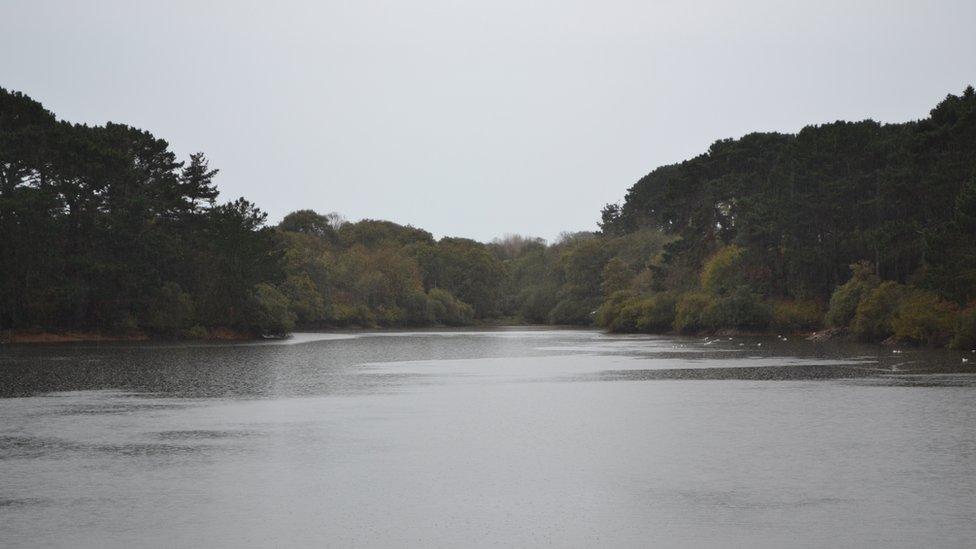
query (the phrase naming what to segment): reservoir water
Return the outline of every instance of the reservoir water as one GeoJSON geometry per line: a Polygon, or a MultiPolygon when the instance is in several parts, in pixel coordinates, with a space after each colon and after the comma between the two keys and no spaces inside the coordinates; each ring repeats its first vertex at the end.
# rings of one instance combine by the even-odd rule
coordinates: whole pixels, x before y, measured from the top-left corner
{"type": "Polygon", "coordinates": [[[824,546],[964,547],[976,540],[976,370],[957,353],[761,338],[689,338],[607,335],[593,330],[526,329],[300,334],[284,341],[235,344],[120,344],[0,347],[0,545],[7,547],[267,547],[272,546],[439,547],[501,546],[742,547],[824,546]]]}

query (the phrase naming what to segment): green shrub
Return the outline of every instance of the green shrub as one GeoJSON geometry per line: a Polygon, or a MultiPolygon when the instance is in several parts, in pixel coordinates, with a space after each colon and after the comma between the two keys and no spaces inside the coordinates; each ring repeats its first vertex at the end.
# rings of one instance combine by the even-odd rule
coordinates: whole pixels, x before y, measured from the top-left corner
{"type": "Polygon", "coordinates": [[[430,315],[428,295],[420,289],[415,289],[407,292],[405,296],[401,297],[399,301],[404,312],[403,323],[412,326],[423,326],[431,324],[433,321],[430,315]]]}
{"type": "Polygon", "coordinates": [[[771,310],[771,326],[777,330],[788,332],[797,332],[815,330],[821,326],[824,314],[822,306],[814,300],[797,300],[795,301],[777,301],[772,303],[771,310]]]}
{"type": "Polygon", "coordinates": [[[685,293],[677,301],[675,309],[675,317],[673,326],[676,331],[683,333],[696,333],[705,329],[704,314],[709,305],[714,299],[707,294],[701,293],[685,293]]]}
{"type": "Polygon", "coordinates": [[[850,266],[853,272],[852,278],[844,284],[836,288],[831,297],[824,323],[831,328],[842,328],[850,326],[854,318],[859,304],[867,295],[881,283],[880,279],[874,274],[872,266],[866,262],[861,262],[850,266]]]}
{"type": "Polygon", "coordinates": [[[708,329],[715,330],[726,328],[746,330],[762,330],[769,326],[770,320],[770,313],[769,309],[758,296],[745,287],[738,287],[727,296],[715,298],[705,310],[702,316],[703,325],[708,329]]]}
{"type": "Polygon", "coordinates": [[[191,296],[183,291],[178,284],[170,282],[163,285],[153,296],[148,305],[148,309],[142,322],[142,326],[150,330],[161,333],[174,335],[180,333],[180,331],[193,325],[194,321],[194,305],[191,296]]]}
{"type": "Polygon", "coordinates": [[[900,302],[896,310],[891,322],[894,335],[898,340],[918,344],[943,346],[951,339],[957,310],[956,306],[946,301],[931,291],[912,288],[908,290],[900,302]]]}
{"type": "Polygon", "coordinates": [[[199,325],[195,325],[182,331],[182,337],[189,339],[205,339],[208,337],[208,333],[207,329],[199,325]]]}
{"type": "Polygon", "coordinates": [[[554,308],[557,303],[555,288],[547,285],[541,285],[526,289],[520,292],[517,300],[520,304],[518,311],[519,316],[526,322],[543,324],[548,321],[550,311],[554,308]]]}
{"type": "Polygon", "coordinates": [[[652,333],[666,332],[673,329],[677,299],[672,293],[659,293],[641,301],[639,305],[639,314],[636,324],[636,329],[641,332],[652,333]]]}
{"type": "Polygon", "coordinates": [[[744,284],[745,280],[743,274],[743,258],[745,250],[737,245],[729,245],[716,252],[704,263],[701,274],[701,285],[706,291],[721,295],[729,294],[736,288],[744,284]]]}
{"type": "Polygon", "coordinates": [[[375,316],[369,308],[364,305],[334,304],[334,319],[337,324],[341,326],[350,326],[371,327],[376,326],[376,321],[375,316]]]}
{"type": "Polygon", "coordinates": [[[559,301],[549,314],[548,318],[549,324],[566,325],[589,325],[592,321],[593,306],[577,299],[569,298],[559,301]]]}
{"type": "Polygon", "coordinates": [[[949,346],[954,349],[963,350],[969,350],[976,349],[976,303],[972,303],[968,307],[957,314],[954,325],[954,334],[949,346]]]}
{"type": "Polygon", "coordinates": [[[656,333],[670,331],[674,324],[676,300],[675,295],[668,293],[660,293],[649,297],[625,296],[619,296],[607,303],[598,311],[599,321],[606,327],[615,332],[633,332],[656,333]]]}
{"type": "Polygon", "coordinates": [[[350,317],[351,323],[357,326],[367,328],[375,327],[378,325],[376,317],[373,310],[367,304],[359,304],[351,309],[352,313],[350,317]]]}
{"type": "Polygon", "coordinates": [[[631,293],[624,291],[618,291],[611,295],[598,309],[594,318],[594,322],[597,326],[609,329],[619,315],[620,311],[623,305],[636,297],[631,293]]]}
{"type": "Polygon", "coordinates": [[[893,335],[894,331],[892,321],[899,306],[907,291],[905,286],[891,281],[887,281],[882,283],[867,294],[857,306],[854,318],[851,324],[851,331],[857,338],[866,341],[881,341],[893,335]]]}
{"type": "Polygon", "coordinates": [[[295,320],[294,314],[290,311],[288,298],[280,291],[272,285],[265,283],[260,283],[254,286],[248,308],[248,315],[246,323],[249,328],[265,335],[280,335],[288,333],[294,328],[295,320]]]}
{"type": "Polygon", "coordinates": [[[305,273],[288,276],[282,287],[283,292],[289,300],[289,308],[295,314],[297,322],[306,323],[314,323],[323,321],[327,315],[324,301],[310,277],[305,273]]]}
{"type": "Polygon", "coordinates": [[[614,332],[623,332],[630,333],[638,331],[638,322],[642,312],[642,300],[637,297],[633,297],[622,303],[616,315],[609,323],[608,328],[614,332]]]}
{"type": "Polygon", "coordinates": [[[474,316],[474,311],[471,306],[458,299],[448,291],[440,288],[433,288],[427,293],[428,303],[428,316],[432,322],[452,326],[461,326],[471,324],[474,316]]]}
{"type": "Polygon", "coordinates": [[[372,310],[377,323],[382,326],[397,326],[402,325],[406,317],[406,311],[401,307],[394,305],[379,305],[372,310]]]}

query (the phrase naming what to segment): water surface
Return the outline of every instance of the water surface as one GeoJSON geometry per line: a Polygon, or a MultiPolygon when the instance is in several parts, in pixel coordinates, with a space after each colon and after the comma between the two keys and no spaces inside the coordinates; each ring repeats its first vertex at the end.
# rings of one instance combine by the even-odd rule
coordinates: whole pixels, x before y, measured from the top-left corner
{"type": "Polygon", "coordinates": [[[681,338],[605,335],[593,330],[512,330],[299,334],[287,341],[249,344],[122,344],[0,348],[0,541],[9,546],[127,547],[132,546],[537,546],[812,546],[961,547],[976,539],[976,370],[957,353],[889,349],[766,338],[681,338]]]}

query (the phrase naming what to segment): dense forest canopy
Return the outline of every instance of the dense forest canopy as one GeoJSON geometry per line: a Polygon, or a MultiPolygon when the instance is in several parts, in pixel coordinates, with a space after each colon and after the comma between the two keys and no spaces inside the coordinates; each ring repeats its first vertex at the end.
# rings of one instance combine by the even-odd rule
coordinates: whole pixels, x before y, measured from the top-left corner
{"type": "Polygon", "coordinates": [[[178,161],[166,141],[126,125],[85,126],[58,121],[38,103],[21,94],[0,90],[0,287],[0,323],[5,327],[103,327],[117,329],[143,328],[167,332],[185,327],[191,320],[205,325],[232,325],[260,329],[261,298],[274,291],[258,285],[280,277],[279,261],[274,253],[272,229],[263,228],[265,215],[244,199],[217,205],[214,175],[202,153],[193,155],[185,162],[178,161]]]}
{"type": "MultiPolygon", "coordinates": [[[[656,169],[630,188],[622,205],[609,205],[603,209],[601,228],[606,235],[622,235],[654,229],[674,238],[653,270],[652,292],[641,297],[675,301],[676,317],[687,317],[706,303],[711,312],[689,324],[689,329],[730,327],[763,329],[775,320],[777,310],[785,329],[796,323],[811,328],[819,326],[824,306],[848,281],[867,277],[897,285],[904,298],[894,302],[879,321],[885,328],[863,335],[870,340],[894,336],[911,340],[939,340],[949,336],[953,308],[966,307],[976,296],[976,97],[971,86],[960,96],[949,95],[922,121],[883,125],[872,121],[844,122],[806,127],[796,135],[760,133],[714,143],[707,153],[679,164],[656,169]],[[918,299],[935,306],[940,313],[930,318],[907,318],[922,315],[918,299]],[[713,310],[724,300],[732,300],[724,312],[713,310]],[[897,319],[904,321],[903,331],[896,330],[897,319]],[[911,326],[912,322],[928,323],[925,327],[911,326]]],[[[608,309],[606,322],[629,325],[627,319],[608,309]]],[[[689,318],[675,318],[673,326],[680,329],[689,318]]],[[[972,316],[971,309],[957,314],[961,317],[972,316]]],[[[841,322],[835,327],[858,329],[841,322]]],[[[618,295],[621,304],[629,299],[618,295]]]]}
{"type": "Polygon", "coordinates": [[[939,288],[961,302],[975,298],[976,285],[946,261],[946,250],[964,242],[951,240],[968,235],[957,222],[960,193],[972,187],[976,160],[976,97],[971,86],[959,97],[949,95],[925,120],[901,124],[880,124],[872,121],[844,122],[806,127],[796,135],[751,134],[739,139],[714,142],[707,153],[681,164],[659,168],[638,181],[628,192],[622,206],[610,205],[603,210],[602,230],[610,234],[622,234],[649,227],[681,237],[668,252],[680,256],[687,265],[700,266],[706,257],[723,245],[736,244],[747,250],[746,262],[756,266],[755,281],[771,296],[824,299],[850,275],[849,265],[860,260],[870,260],[881,277],[902,282],[915,281],[939,288]]]}
{"type": "Polygon", "coordinates": [[[243,198],[219,203],[214,171],[202,153],[178,160],[166,141],[125,125],[86,126],[63,122],[23,93],[0,91],[0,329],[90,329],[201,337],[221,326],[252,334],[284,333],[296,327],[464,325],[492,321],[596,325],[622,331],[813,330],[827,325],[863,338],[942,344],[953,337],[955,346],[976,345],[976,189],[976,97],[971,86],[960,96],[949,95],[925,119],[909,123],[844,122],[806,127],[797,134],[757,133],[717,142],[697,158],[654,170],[629,189],[622,203],[605,206],[598,233],[566,233],[555,243],[514,235],[487,244],[461,238],[435,238],[425,230],[381,220],[345,221],[339,214],[300,209],[270,228],[263,212],[243,198]]]}

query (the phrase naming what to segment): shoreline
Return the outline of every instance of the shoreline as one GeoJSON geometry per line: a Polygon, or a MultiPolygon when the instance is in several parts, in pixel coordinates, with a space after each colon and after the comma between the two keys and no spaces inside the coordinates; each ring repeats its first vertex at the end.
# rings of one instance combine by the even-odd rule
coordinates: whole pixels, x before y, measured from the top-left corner
{"type": "Polygon", "coordinates": [[[207,334],[202,337],[176,336],[167,336],[140,331],[118,332],[79,329],[61,330],[6,330],[0,331],[0,345],[42,345],[51,344],[133,342],[164,341],[244,341],[262,339],[259,335],[238,331],[228,328],[219,327],[207,330],[207,334]]]}
{"type": "Polygon", "coordinates": [[[520,326],[533,326],[544,327],[550,325],[528,324],[518,323],[508,319],[500,319],[496,322],[482,321],[467,326],[447,326],[435,325],[413,326],[370,326],[299,326],[283,336],[269,336],[222,327],[208,328],[204,336],[174,335],[159,334],[138,330],[124,332],[78,329],[32,329],[0,330],[0,346],[11,345],[48,345],[82,343],[112,343],[166,341],[178,342],[195,341],[211,342],[234,341],[257,341],[265,339],[281,339],[289,337],[294,333],[311,332],[340,332],[383,331],[429,329],[463,329],[496,328],[520,326]]]}
{"type": "Polygon", "coordinates": [[[0,347],[11,345],[52,345],[86,343],[185,342],[190,341],[213,342],[235,342],[258,341],[266,339],[286,339],[295,333],[311,333],[422,330],[427,329],[476,330],[480,328],[510,328],[517,327],[567,329],[596,329],[608,334],[633,335],[637,334],[688,337],[759,337],[784,338],[784,335],[815,343],[834,342],[856,343],[883,348],[905,347],[910,348],[945,349],[941,347],[919,346],[895,342],[890,340],[871,342],[853,340],[844,330],[827,328],[813,331],[783,332],[759,331],[748,331],[729,329],[689,334],[674,332],[635,332],[606,330],[595,326],[561,325],[519,323],[506,318],[495,322],[483,321],[464,326],[374,326],[370,327],[356,326],[300,326],[282,336],[268,336],[222,327],[206,329],[206,335],[198,336],[157,334],[140,330],[121,332],[77,329],[59,330],[34,329],[30,330],[0,330],[0,347]]]}

